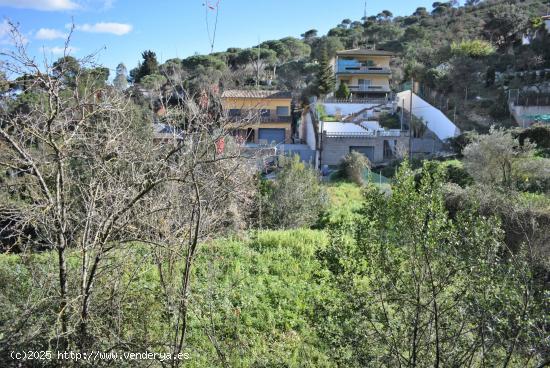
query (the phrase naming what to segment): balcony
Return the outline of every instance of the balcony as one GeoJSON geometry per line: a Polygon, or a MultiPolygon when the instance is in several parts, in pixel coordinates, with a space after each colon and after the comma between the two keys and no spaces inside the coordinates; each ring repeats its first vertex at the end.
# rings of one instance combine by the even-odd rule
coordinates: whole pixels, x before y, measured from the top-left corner
{"type": "Polygon", "coordinates": [[[353,92],[367,92],[374,93],[378,92],[382,93],[386,93],[390,92],[390,88],[386,86],[372,85],[348,85],[350,91],[353,92]]]}
{"type": "Polygon", "coordinates": [[[323,133],[326,137],[335,138],[345,138],[343,137],[352,138],[365,138],[388,137],[404,137],[408,136],[408,131],[402,131],[398,129],[391,129],[387,130],[366,130],[363,132],[327,132],[326,129],[323,133]]]}
{"type": "Polygon", "coordinates": [[[258,122],[263,123],[292,123],[292,117],[289,115],[277,115],[276,110],[270,110],[264,109],[260,110],[254,109],[247,110],[243,109],[230,109],[228,112],[228,119],[231,121],[237,121],[254,123],[258,122]]]}
{"type": "Polygon", "coordinates": [[[386,67],[371,65],[373,66],[368,66],[358,61],[354,60],[339,60],[337,63],[336,73],[339,74],[382,74],[391,75],[391,70],[386,67]]]}

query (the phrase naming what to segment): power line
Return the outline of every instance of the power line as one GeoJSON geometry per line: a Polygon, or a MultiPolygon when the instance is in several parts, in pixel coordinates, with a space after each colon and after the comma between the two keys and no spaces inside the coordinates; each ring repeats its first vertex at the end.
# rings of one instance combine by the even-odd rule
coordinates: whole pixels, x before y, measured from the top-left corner
{"type": "Polygon", "coordinates": [[[214,48],[217,28],[218,19],[219,11],[219,7],[221,0],[217,0],[215,3],[211,3],[210,0],[206,0],[206,2],[202,4],[205,8],[205,20],[210,49],[210,53],[212,53],[214,48]],[[212,35],[210,31],[209,16],[209,10],[215,10],[215,17],[213,30],[212,35]]]}

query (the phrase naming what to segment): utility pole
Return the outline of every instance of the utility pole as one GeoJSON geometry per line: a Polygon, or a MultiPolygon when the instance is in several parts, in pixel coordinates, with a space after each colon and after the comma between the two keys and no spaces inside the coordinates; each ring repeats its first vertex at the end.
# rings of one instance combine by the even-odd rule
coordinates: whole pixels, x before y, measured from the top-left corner
{"type": "Polygon", "coordinates": [[[403,124],[405,117],[405,100],[403,97],[403,102],[401,108],[401,131],[405,130],[403,128],[403,124]]]}
{"type": "Polygon", "coordinates": [[[259,89],[259,78],[260,60],[261,51],[260,48],[260,37],[258,37],[258,52],[256,77],[256,88],[259,89]]]}
{"type": "Polygon", "coordinates": [[[409,111],[409,120],[410,118],[409,125],[409,162],[412,163],[413,154],[412,153],[412,135],[413,115],[412,111],[413,101],[414,80],[414,77],[411,77],[411,88],[410,92],[409,111]]]}

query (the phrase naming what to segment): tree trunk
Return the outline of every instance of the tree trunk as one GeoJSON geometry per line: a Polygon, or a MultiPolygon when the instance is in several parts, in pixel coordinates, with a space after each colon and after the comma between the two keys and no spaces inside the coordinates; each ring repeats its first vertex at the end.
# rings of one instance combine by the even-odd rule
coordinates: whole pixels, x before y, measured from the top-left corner
{"type": "Polygon", "coordinates": [[[65,245],[58,246],[58,260],[59,276],[60,298],[59,315],[61,326],[61,336],[59,339],[59,350],[63,351],[68,349],[68,319],[67,310],[68,306],[67,297],[67,273],[65,253],[65,245]]]}

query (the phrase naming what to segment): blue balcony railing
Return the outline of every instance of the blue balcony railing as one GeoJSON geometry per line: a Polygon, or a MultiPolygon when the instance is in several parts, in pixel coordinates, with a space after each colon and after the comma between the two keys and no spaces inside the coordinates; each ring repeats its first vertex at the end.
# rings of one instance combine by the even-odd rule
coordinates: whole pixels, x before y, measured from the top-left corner
{"type": "Polygon", "coordinates": [[[337,64],[336,73],[349,74],[391,74],[391,70],[386,67],[372,65],[368,67],[366,64],[356,60],[338,60],[337,64]]]}

